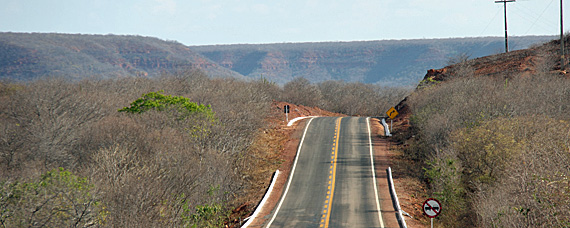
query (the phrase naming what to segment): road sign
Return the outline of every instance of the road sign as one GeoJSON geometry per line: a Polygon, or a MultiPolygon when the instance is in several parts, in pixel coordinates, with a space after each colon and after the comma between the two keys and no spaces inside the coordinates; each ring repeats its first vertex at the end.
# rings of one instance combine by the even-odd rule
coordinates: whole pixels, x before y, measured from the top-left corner
{"type": "Polygon", "coordinates": [[[390,119],[394,119],[399,113],[397,111],[394,107],[391,107],[386,113],[390,119]]]}
{"type": "Polygon", "coordinates": [[[284,112],[286,115],[286,120],[287,124],[289,122],[288,115],[290,112],[290,107],[289,105],[285,105],[284,108],[284,112]]]}
{"type": "Polygon", "coordinates": [[[424,202],[422,207],[424,212],[428,217],[433,218],[437,217],[441,212],[441,205],[439,201],[435,199],[431,198],[429,198],[424,202]]]}

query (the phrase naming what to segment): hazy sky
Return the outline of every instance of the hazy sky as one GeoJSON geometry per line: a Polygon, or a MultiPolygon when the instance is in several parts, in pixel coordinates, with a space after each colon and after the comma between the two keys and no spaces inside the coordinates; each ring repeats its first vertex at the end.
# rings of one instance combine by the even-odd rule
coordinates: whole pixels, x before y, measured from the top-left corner
{"type": "MultiPolygon", "coordinates": [[[[156,37],[167,40],[175,40],[188,45],[251,43],[268,43],[402,39],[497,36],[504,36],[503,4],[497,4],[492,0],[50,0],[49,0],[0,0],[0,32],[53,32],[62,33],[138,35],[156,37]]],[[[552,35],[559,34],[559,14],[560,0],[519,0],[507,5],[509,29],[509,35],[552,35]]],[[[565,27],[570,28],[570,14],[565,15],[565,27]]],[[[565,2],[564,11],[570,13],[570,3],[565,2]]]]}

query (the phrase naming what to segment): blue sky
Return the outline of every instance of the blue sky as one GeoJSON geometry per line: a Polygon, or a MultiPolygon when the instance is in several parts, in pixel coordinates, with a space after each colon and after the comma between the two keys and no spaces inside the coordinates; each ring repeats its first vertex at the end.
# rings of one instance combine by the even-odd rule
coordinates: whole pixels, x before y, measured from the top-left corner
{"type": "MultiPolygon", "coordinates": [[[[497,4],[492,0],[51,0],[50,0],[0,0],[0,32],[44,32],[96,34],[138,35],[156,37],[167,40],[176,40],[186,45],[303,42],[436,38],[494,36],[504,36],[503,4],[497,4]]],[[[559,0],[520,0],[507,5],[510,36],[533,35],[552,35],[559,34],[559,0]]],[[[570,30],[570,14],[565,17],[565,31],[570,30]]],[[[565,2],[564,11],[570,13],[570,2],[565,2]]]]}

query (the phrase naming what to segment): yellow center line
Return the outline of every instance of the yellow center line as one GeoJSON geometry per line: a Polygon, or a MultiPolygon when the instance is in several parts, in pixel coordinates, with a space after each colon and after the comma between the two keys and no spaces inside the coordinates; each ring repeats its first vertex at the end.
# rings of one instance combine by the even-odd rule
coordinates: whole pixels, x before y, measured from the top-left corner
{"type": "Polygon", "coordinates": [[[332,151],[331,154],[331,168],[329,178],[329,184],[327,194],[326,198],[328,199],[325,203],[323,212],[326,216],[324,214],[324,225],[322,219],[320,227],[325,227],[325,228],[329,226],[330,214],[331,214],[333,198],[334,194],[335,182],[337,158],[338,146],[339,142],[338,141],[339,138],[341,118],[338,118],[336,122],[335,132],[332,151]]]}

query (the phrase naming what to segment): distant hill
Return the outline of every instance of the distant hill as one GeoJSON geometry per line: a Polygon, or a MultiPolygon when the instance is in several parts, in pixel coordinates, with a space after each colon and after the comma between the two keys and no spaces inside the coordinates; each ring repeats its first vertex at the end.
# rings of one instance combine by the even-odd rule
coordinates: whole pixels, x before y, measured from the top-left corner
{"type": "MultiPolygon", "coordinates": [[[[485,37],[483,38],[425,39],[417,40],[395,40],[348,42],[300,43],[265,44],[254,45],[248,44],[201,46],[191,46],[191,49],[207,57],[220,65],[251,78],[258,78],[262,77],[280,84],[285,83],[296,77],[304,77],[313,82],[319,82],[327,80],[340,80],[352,82],[377,83],[390,86],[414,85],[422,79],[428,69],[440,68],[448,64],[449,59],[465,54],[473,58],[504,52],[504,37],[485,37]]],[[[527,36],[523,37],[510,37],[509,42],[511,50],[517,50],[527,48],[533,44],[542,43],[554,39],[554,36],[527,36]]]]}
{"type": "MultiPolygon", "coordinates": [[[[186,46],[175,41],[166,41],[150,37],[134,36],[37,33],[0,33],[0,79],[30,80],[48,76],[62,76],[72,79],[79,79],[93,76],[107,78],[126,76],[153,77],[165,73],[170,73],[190,68],[202,70],[212,77],[233,77],[243,79],[257,79],[262,77],[282,85],[296,77],[304,77],[313,82],[320,82],[328,80],[341,80],[349,82],[377,83],[390,86],[415,85],[422,79],[428,69],[440,68],[446,65],[449,59],[464,53],[474,58],[502,52],[504,47],[504,39],[500,37],[443,39],[371,41],[347,42],[261,44],[256,45],[248,44],[204,46],[186,46]]],[[[527,48],[533,44],[548,41],[556,37],[544,36],[510,37],[510,47],[514,50],[527,48]]]]}
{"type": "Polygon", "coordinates": [[[47,76],[62,76],[73,79],[79,79],[91,76],[98,76],[106,78],[121,76],[136,76],[151,77],[159,75],[165,72],[174,72],[180,69],[197,68],[215,76],[244,78],[244,76],[220,66],[195,52],[188,47],[174,41],[166,41],[155,38],[138,36],[93,35],[31,33],[0,33],[0,79],[30,80],[47,76]]]}

